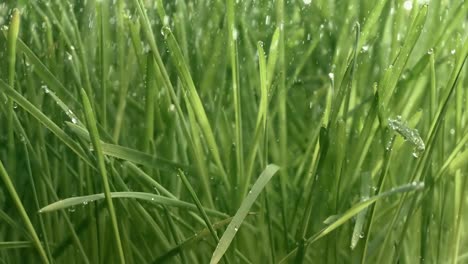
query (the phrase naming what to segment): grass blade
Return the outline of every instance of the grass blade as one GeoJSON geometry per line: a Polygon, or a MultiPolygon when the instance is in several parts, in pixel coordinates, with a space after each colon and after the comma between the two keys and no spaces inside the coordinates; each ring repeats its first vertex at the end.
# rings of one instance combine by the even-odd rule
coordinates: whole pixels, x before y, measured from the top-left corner
{"type": "Polygon", "coordinates": [[[31,103],[20,94],[10,87],[0,79],[0,87],[6,95],[16,102],[20,106],[32,115],[35,119],[41,123],[53,133],[61,140],[82,159],[82,160],[91,165],[90,161],[86,156],[84,152],[78,144],[59,127],[43,113],[31,103]]]}
{"type": "Polygon", "coordinates": [[[2,162],[0,160],[0,175],[9,193],[12,198],[15,205],[21,216],[21,217],[25,224],[28,231],[32,238],[32,241],[38,252],[42,262],[45,263],[49,263],[46,253],[36,232],[34,227],[29,217],[13,184],[7,172],[4,167],[2,162]]]}
{"type": "Polygon", "coordinates": [[[243,201],[240,207],[237,211],[220,240],[215,250],[211,259],[210,263],[218,263],[224,255],[235,236],[237,232],[248,213],[251,207],[263,189],[269,181],[276,173],[279,169],[279,167],[273,164],[269,164],[261,174],[253,186],[251,190],[243,201]]]}
{"type": "MultiPolygon", "coordinates": [[[[162,196],[151,193],[137,192],[111,192],[110,194],[111,198],[125,198],[142,200],[157,204],[170,206],[180,208],[188,209],[193,211],[197,211],[197,206],[191,203],[186,202],[175,199],[162,196]]],[[[83,196],[79,196],[63,199],[48,205],[40,209],[38,213],[46,213],[68,208],[79,205],[85,205],[91,202],[100,200],[105,199],[105,193],[98,193],[100,194],[95,194],[83,196]]],[[[212,209],[204,209],[209,215],[217,217],[228,217],[228,215],[212,209]]]]}
{"type": "Polygon", "coordinates": [[[86,92],[82,88],[81,93],[87,125],[90,132],[91,141],[96,152],[99,170],[103,184],[106,201],[110,216],[114,234],[115,241],[119,255],[120,261],[121,263],[125,263],[125,259],[124,255],[118,227],[116,215],[113,203],[111,197],[110,187],[108,182],[107,173],[104,161],[104,157],[98,132],[96,122],[91,105],[86,92]]]}
{"type": "MultiPolygon", "coordinates": [[[[310,245],[339,227],[366,208],[381,199],[395,194],[421,190],[425,187],[423,182],[412,182],[412,183],[404,185],[394,188],[391,190],[372,197],[364,201],[360,202],[349,209],[339,217],[333,216],[333,220],[326,221],[330,224],[314,235],[307,239],[306,244],[310,245]]],[[[280,261],[280,263],[285,263],[290,258],[297,252],[298,248],[296,248],[280,261]]]]}

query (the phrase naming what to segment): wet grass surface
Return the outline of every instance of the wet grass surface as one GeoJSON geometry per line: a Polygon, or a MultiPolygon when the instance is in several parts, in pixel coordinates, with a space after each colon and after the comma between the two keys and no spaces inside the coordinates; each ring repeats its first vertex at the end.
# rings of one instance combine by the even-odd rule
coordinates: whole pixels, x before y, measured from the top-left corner
{"type": "Polygon", "coordinates": [[[0,259],[5,263],[231,263],[464,263],[468,260],[467,199],[468,138],[467,3],[463,1],[356,1],[298,0],[154,1],[54,1],[9,1],[0,5],[0,116],[0,259]]]}

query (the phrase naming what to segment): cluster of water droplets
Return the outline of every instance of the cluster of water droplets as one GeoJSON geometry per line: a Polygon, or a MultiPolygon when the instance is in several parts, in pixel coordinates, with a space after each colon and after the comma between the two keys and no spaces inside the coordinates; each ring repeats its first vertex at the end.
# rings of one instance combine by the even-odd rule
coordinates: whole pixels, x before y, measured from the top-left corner
{"type": "Polygon", "coordinates": [[[388,124],[390,128],[402,136],[404,140],[410,142],[414,147],[414,149],[412,155],[416,158],[417,158],[424,152],[425,148],[425,144],[421,137],[420,136],[418,130],[416,129],[409,128],[406,122],[402,120],[402,116],[398,116],[394,119],[390,118],[388,118],[388,124]]]}

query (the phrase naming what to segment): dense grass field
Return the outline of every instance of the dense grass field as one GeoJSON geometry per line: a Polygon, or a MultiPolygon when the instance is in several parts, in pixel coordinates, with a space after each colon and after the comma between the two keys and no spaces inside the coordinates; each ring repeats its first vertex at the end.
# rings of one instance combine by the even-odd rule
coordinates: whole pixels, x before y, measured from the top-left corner
{"type": "Polygon", "coordinates": [[[7,1],[0,5],[0,263],[401,263],[468,263],[468,33],[468,3],[463,0],[273,0],[141,0],[7,1]]]}

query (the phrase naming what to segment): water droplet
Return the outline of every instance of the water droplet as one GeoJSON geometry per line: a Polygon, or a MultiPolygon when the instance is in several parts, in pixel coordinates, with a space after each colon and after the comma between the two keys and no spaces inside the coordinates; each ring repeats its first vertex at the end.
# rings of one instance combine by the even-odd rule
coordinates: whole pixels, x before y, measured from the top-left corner
{"type": "Polygon", "coordinates": [[[430,55],[433,54],[433,48],[432,48],[428,50],[427,53],[428,54],[430,55]]]}
{"type": "Polygon", "coordinates": [[[455,49],[452,49],[450,53],[453,55],[457,52],[456,51],[455,49]]]}
{"type": "Polygon", "coordinates": [[[170,104],[169,107],[169,112],[175,112],[176,110],[175,105],[174,104],[170,104]]]}
{"type": "Polygon", "coordinates": [[[42,85],[41,87],[47,95],[48,92],[49,94],[49,90],[50,91],[46,85],[42,85]]]}
{"type": "Polygon", "coordinates": [[[265,19],[265,25],[269,25],[271,20],[271,18],[268,14],[265,19]]]}
{"type": "Polygon", "coordinates": [[[364,238],[365,235],[364,232],[362,232],[359,234],[359,238],[364,238]]]}
{"type": "Polygon", "coordinates": [[[362,48],[362,52],[364,53],[368,51],[369,49],[369,45],[364,45],[362,48]]]}
{"type": "Polygon", "coordinates": [[[171,30],[168,26],[164,26],[163,28],[162,26],[161,33],[165,39],[166,38],[167,38],[171,32],[171,30]]]}
{"type": "Polygon", "coordinates": [[[304,4],[306,5],[310,5],[312,1],[313,0],[303,0],[304,4]]]}
{"type": "Polygon", "coordinates": [[[409,11],[410,10],[413,8],[413,4],[411,0],[408,0],[403,3],[403,7],[404,9],[409,11]]]}
{"type": "Polygon", "coordinates": [[[76,208],[73,206],[68,208],[68,212],[72,213],[76,211],[76,208]]]}
{"type": "Polygon", "coordinates": [[[163,19],[163,23],[165,26],[169,25],[170,20],[169,16],[165,15],[163,19]]]}
{"type": "Polygon", "coordinates": [[[331,71],[328,75],[331,80],[333,81],[334,79],[334,73],[332,72],[331,71]]]}
{"type": "Polygon", "coordinates": [[[234,228],[235,233],[236,232],[238,231],[238,227],[236,225],[234,228]]]}
{"type": "Polygon", "coordinates": [[[456,134],[455,133],[455,129],[451,128],[453,129],[450,129],[449,133],[452,135],[456,134]]]}
{"type": "Polygon", "coordinates": [[[67,58],[70,62],[73,58],[72,54],[71,54],[67,52],[66,51],[67,58]]]}
{"type": "Polygon", "coordinates": [[[232,33],[232,37],[234,41],[236,41],[238,37],[238,30],[235,28],[234,28],[232,33]]]}

